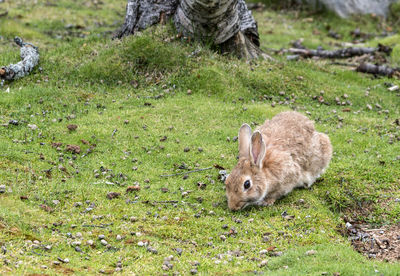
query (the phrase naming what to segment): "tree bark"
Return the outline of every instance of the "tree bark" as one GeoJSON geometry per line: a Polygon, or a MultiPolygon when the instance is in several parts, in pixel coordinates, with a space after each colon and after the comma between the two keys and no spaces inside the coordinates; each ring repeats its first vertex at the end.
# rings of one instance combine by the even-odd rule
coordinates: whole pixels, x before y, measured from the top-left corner
{"type": "Polygon", "coordinates": [[[115,36],[117,38],[133,34],[150,26],[159,23],[164,23],[169,18],[173,18],[177,31],[185,37],[196,39],[216,45],[223,52],[229,52],[241,58],[252,59],[260,57],[265,58],[270,58],[259,49],[259,37],[257,28],[257,24],[247,7],[244,0],[128,0],[126,11],[125,21],[122,27],[115,36]]]}
{"type": "Polygon", "coordinates": [[[11,64],[0,68],[0,77],[2,81],[1,83],[3,84],[4,80],[12,80],[16,79],[21,78],[29,74],[38,63],[39,61],[39,55],[38,48],[30,43],[26,43],[20,37],[15,37],[14,41],[17,45],[21,47],[20,51],[21,61],[15,64],[11,64]]]}

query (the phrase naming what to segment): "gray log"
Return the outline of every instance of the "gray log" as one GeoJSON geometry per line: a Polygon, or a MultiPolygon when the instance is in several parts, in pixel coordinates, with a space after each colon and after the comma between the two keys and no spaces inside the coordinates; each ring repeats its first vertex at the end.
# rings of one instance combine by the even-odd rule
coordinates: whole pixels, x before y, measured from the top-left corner
{"type": "Polygon", "coordinates": [[[4,80],[13,80],[21,78],[29,74],[39,62],[39,52],[37,47],[29,43],[25,43],[21,38],[15,37],[14,42],[21,47],[20,51],[21,61],[15,64],[11,64],[0,68],[0,77],[3,83],[4,80]]]}

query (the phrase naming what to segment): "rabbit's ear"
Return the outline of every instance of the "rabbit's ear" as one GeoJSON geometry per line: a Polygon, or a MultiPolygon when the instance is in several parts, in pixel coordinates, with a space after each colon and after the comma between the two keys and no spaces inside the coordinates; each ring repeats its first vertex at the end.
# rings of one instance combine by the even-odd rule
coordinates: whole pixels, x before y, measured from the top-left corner
{"type": "Polygon", "coordinates": [[[247,124],[243,124],[240,129],[239,132],[238,136],[239,144],[239,158],[244,157],[248,158],[250,153],[250,142],[252,131],[249,125],[247,124]]]}
{"type": "Polygon", "coordinates": [[[266,152],[266,146],[263,140],[262,135],[259,131],[255,131],[251,137],[250,152],[251,157],[251,161],[257,166],[261,169],[262,167],[266,152]]]}

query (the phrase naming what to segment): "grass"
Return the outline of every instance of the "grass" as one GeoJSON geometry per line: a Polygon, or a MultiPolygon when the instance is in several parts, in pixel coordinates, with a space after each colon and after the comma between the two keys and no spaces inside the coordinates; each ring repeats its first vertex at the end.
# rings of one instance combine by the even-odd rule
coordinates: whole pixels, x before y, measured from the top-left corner
{"type": "MultiPolygon", "coordinates": [[[[1,257],[0,273],[13,275],[43,273],[52,275],[61,273],[92,274],[114,272],[118,262],[122,262],[122,273],[151,274],[174,273],[189,274],[195,261],[199,261],[198,272],[204,274],[244,274],[256,271],[276,275],[319,275],[323,272],[353,275],[397,274],[400,264],[369,260],[353,250],[348,240],[340,234],[345,216],[378,225],[398,223],[400,212],[399,172],[400,132],[394,120],[399,118],[400,95],[386,90],[385,82],[400,84],[396,79],[377,79],[350,71],[346,68],[329,65],[329,61],[310,61],[288,62],[280,56],[275,64],[264,61],[250,64],[228,57],[222,57],[201,45],[167,40],[175,35],[172,25],[157,27],[121,41],[110,39],[110,33],[122,23],[125,1],[39,1],[28,8],[24,1],[7,1],[0,5],[9,11],[8,17],[0,18],[0,65],[18,61],[18,48],[13,45],[12,38],[18,35],[40,47],[40,69],[23,79],[8,84],[0,90],[0,123],[4,124],[17,119],[19,124],[0,128],[0,184],[6,186],[6,193],[0,195],[0,244],[8,250],[1,257]],[[223,183],[218,180],[218,169],[190,174],[186,180],[181,176],[161,178],[161,174],[169,174],[197,168],[204,168],[217,164],[230,169],[236,162],[237,144],[233,139],[242,123],[261,124],[265,118],[293,108],[315,120],[317,129],[329,134],[334,148],[333,160],[323,179],[310,190],[296,190],[270,208],[252,208],[232,214],[227,207],[223,183]],[[173,254],[172,270],[162,271],[163,258],[173,254]],[[260,251],[268,248],[284,254],[276,257],[260,255],[260,251]],[[68,144],[81,146],[81,154],[64,151],[68,144]],[[336,96],[345,102],[344,93],[352,105],[336,106],[336,96]],[[138,182],[141,191],[126,193],[126,188],[138,182]],[[155,254],[138,245],[141,240],[157,250],[155,254]],[[111,248],[100,245],[99,234],[104,234],[111,248]],[[105,197],[109,191],[121,193],[120,197],[110,200],[105,197]],[[284,211],[296,217],[288,222],[280,214],[284,211]],[[322,105],[312,97],[321,95],[329,105],[322,105]],[[69,258],[69,263],[53,264],[58,258],[69,258]],[[67,129],[68,124],[77,124],[75,132],[67,129]],[[266,258],[269,264],[261,268],[257,265],[266,258]],[[206,189],[198,189],[198,181],[206,184],[206,189]],[[316,255],[306,255],[307,250],[316,250],[316,255]],[[82,252],[75,251],[77,239],[82,252]],[[93,240],[95,245],[87,246],[87,240],[93,240]],[[153,203],[172,200],[178,203],[153,203]],[[28,124],[36,125],[37,129],[28,128],[28,124]],[[63,143],[57,147],[51,143],[63,143]],[[183,250],[180,256],[176,248],[183,250]]],[[[256,14],[264,49],[287,47],[290,41],[303,36],[308,47],[333,47],[334,40],[327,37],[327,26],[335,26],[345,41],[350,40],[349,31],[360,25],[365,32],[379,32],[384,24],[377,19],[366,17],[347,20],[317,15],[312,21],[306,14],[293,12],[284,13],[269,10],[256,14]]],[[[400,40],[395,36],[383,39],[395,46],[400,40]]],[[[398,51],[396,45],[393,58],[395,64],[398,51]]],[[[381,41],[376,39],[367,43],[373,45],[381,41]]]]}

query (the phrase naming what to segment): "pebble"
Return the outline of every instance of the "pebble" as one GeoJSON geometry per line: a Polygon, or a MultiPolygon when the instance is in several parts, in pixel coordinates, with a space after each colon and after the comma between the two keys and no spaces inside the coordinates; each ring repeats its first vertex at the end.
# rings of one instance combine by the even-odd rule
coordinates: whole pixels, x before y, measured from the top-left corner
{"type": "Polygon", "coordinates": [[[77,232],[75,236],[78,238],[82,238],[82,233],[81,232],[77,232]]]}
{"type": "Polygon", "coordinates": [[[369,104],[367,104],[366,107],[368,110],[372,110],[372,106],[369,104]]]}
{"type": "Polygon", "coordinates": [[[225,235],[220,235],[220,239],[223,241],[225,241],[227,239],[225,235]]]}
{"type": "Polygon", "coordinates": [[[314,255],[318,252],[314,250],[310,250],[306,252],[305,255],[310,256],[310,255],[314,255]]]}
{"type": "Polygon", "coordinates": [[[37,125],[33,124],[28,124],[28,127],[32,130],[36,130],[38,128],[37,125]]]}
{"type": "Polygon", "coordinates": [[[88,240],[87,243],[90,247],[91,246],[94,244],[94,241],[92,240],[88,240]]]}
{"type": "Polygon", "coordinates": [[[82,202],[75,202],[73,206],[75,207],[79,207],[82,206],[82,202]]]}
{"type": "Polygon", "coordinates": [[[268,264],[268,260],[265,260],[261,261],[258,265],[259,267],[263,267],[267,265],[268,264]]]}
{"type": "Polygon", "coordinates": [[[138,244],[138,246],[142,247],[146,245],[145,244],[143,241],[139,241],[138,244]]]}
{"type": "Polygon", "coordinates": [[[198,273],[197,269],[191,269],[190,272],[193,276],[194,275],[198,273]]]}
{"type": "Polygon", "coordinates": [[[108,244],[106,240],[103,239],[100,241],[103,246],[106,246],[108,244]]]}
{"type": "Polygon", "coordinates": [[[116,238],[119,242],[120,239],[121,241],[122,239],[121,235],[117,235],[116,238]]]}
{"type": "Polygon", "coordinates": [[[76,252],[82,252],[82,249],[78,246],[76,246],[75,249],[76,252]]]}
{"type": "Polygon", "coordinates": [[[5,193],[6,187],[5,185],[0,185],[0,193],[5,193]]]}
{"type": "Polygon", "coordinates": [[[261,254],[259,255],[264,255],[268,253],[268,250],[264,249],[259,252],[261,254]]]}
{"type": "Polygon", "coordinates": [[[60,265],[62,263],[58,261],[53,261],[53,264],[56,265],[60,265]]]}
{"type": "Polygon", "coordinates": [[[133,222],[137,222],[138,220],[138,218],[133,216],[131,218],[130,216],[130,221],[133,222]]]}
{"type": "Polygon", "coordinates": [[[181,255],[183,251],[181,248],[176,248],[176,251],[178,255],[181,255]]]}
{"type": "Polygon", "coordinates": [[[154,254],[158,254],[158,253],[157,249],[156,249],[152,247],[148,246],[147,249],[147,251],[153,253],[154,254]]]}
{"type": "Polygon", "coordinates": [[[74,246],[79,245],[81,245],[81,241],[76,241],[72,242],[73,247],[74,246]]]}
{"type": "Polygon", "coordinates": [[[102,234],[98,236],[98,239],[102,240],[105,239],[105,235],[102,234]]]}

